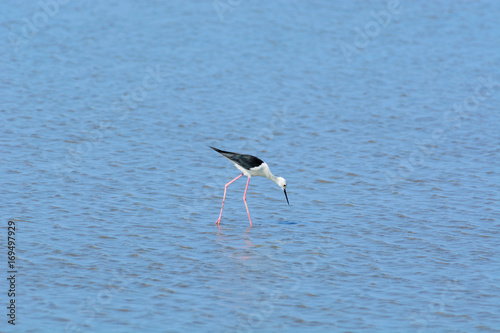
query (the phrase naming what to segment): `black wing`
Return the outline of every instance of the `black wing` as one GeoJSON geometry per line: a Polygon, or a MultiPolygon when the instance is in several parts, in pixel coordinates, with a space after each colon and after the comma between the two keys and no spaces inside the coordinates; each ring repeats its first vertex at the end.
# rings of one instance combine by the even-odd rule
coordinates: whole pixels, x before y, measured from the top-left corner
{"type": "Polygon", "coordinates": [[[241,154],[230,152],[220,150],[216,148],[210,146],[212,149],[219,153],[233,162],[239,165],[248,170],[252,168],[257,167],[264,163],[262,160],[254,156],[250,155],[241,154]]]}

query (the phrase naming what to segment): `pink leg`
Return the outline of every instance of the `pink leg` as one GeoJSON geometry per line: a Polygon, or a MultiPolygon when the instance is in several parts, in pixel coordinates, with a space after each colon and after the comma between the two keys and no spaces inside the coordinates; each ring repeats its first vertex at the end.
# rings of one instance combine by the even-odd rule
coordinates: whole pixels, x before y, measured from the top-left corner
{"type": "Polygon", "coordinates": [[[247,183],[245,191],[243,198],[249,219],[250,223],[250,226],[252,226],[252,222],[250,216],[248,208],[246,201],[246,196],[249,183],[250,177],[249,177],[247,181],[247,183]]]}
{"type": "Polygon", "coordinates": [[[222,214],[224,204],[226,193],[227,187],[232,183],[238,179],[242,176],[243,176],[243,172],[242,174],[238,176],[234,179],[226,184],[225,187],[223,199],[222,205],[219,217],[217,221],[216,220],[216,224],[220,225],[220,222],[222,214]]]}

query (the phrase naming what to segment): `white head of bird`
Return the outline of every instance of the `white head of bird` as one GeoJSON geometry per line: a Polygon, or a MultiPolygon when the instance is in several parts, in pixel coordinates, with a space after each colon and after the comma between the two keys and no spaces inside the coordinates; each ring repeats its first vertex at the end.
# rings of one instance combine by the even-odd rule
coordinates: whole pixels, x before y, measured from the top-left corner
{"type": "Polygon", "coordinates": [[[282,189],[284,190],[284,193],[288,204],[289,206],[289,202],[287,197],[286,188],[287,184],[286,180],[282,177],[276,177],[275,183],[282,189]]]}
{"type": "Polygon", "coordinates": [[[276,182],[279,187],[284,190],[286,190],[287,183],[286,180],[282,177],[277,177],[276,182]]]}

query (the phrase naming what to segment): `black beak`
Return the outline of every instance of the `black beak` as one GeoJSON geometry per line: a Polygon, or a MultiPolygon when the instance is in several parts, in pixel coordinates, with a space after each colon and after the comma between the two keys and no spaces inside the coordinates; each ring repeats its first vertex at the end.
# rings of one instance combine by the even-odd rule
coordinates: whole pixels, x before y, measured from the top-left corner
{"type": "Polygon", "coordinates": [[[289,206],[289,202],[287,196],[286,190],[285,188],[284,193],[288,204],[289,206]]]}

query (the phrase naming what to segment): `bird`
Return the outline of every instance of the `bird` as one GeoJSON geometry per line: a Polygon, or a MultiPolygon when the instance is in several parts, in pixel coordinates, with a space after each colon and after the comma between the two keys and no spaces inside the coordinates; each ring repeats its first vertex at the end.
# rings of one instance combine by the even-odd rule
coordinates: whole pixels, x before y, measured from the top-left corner
{"type": "Polygon", "coordinates": [[[233,163],[237,169],[243,173],[241,174],[226,184],[225,186],[221,210],[217,222],[216,223],[219,227],[222,214],[227,188],[232,183],[244,175],[248,177],[248,178],[243,198],[247,212],[250,224],[252,227],[252,223],[246,200],[246,195],[250,179],[253,176],[260,176],[265,177],[276,183],[284,192],[286,200],[289,205],[286,189],[287,183],[285,179],[281,177],[277,177],[272,174],[268,165],[260,159],[252,155],[242,154],[225,151],[209,146],[210,148],[219,153],[233,163]]]}

